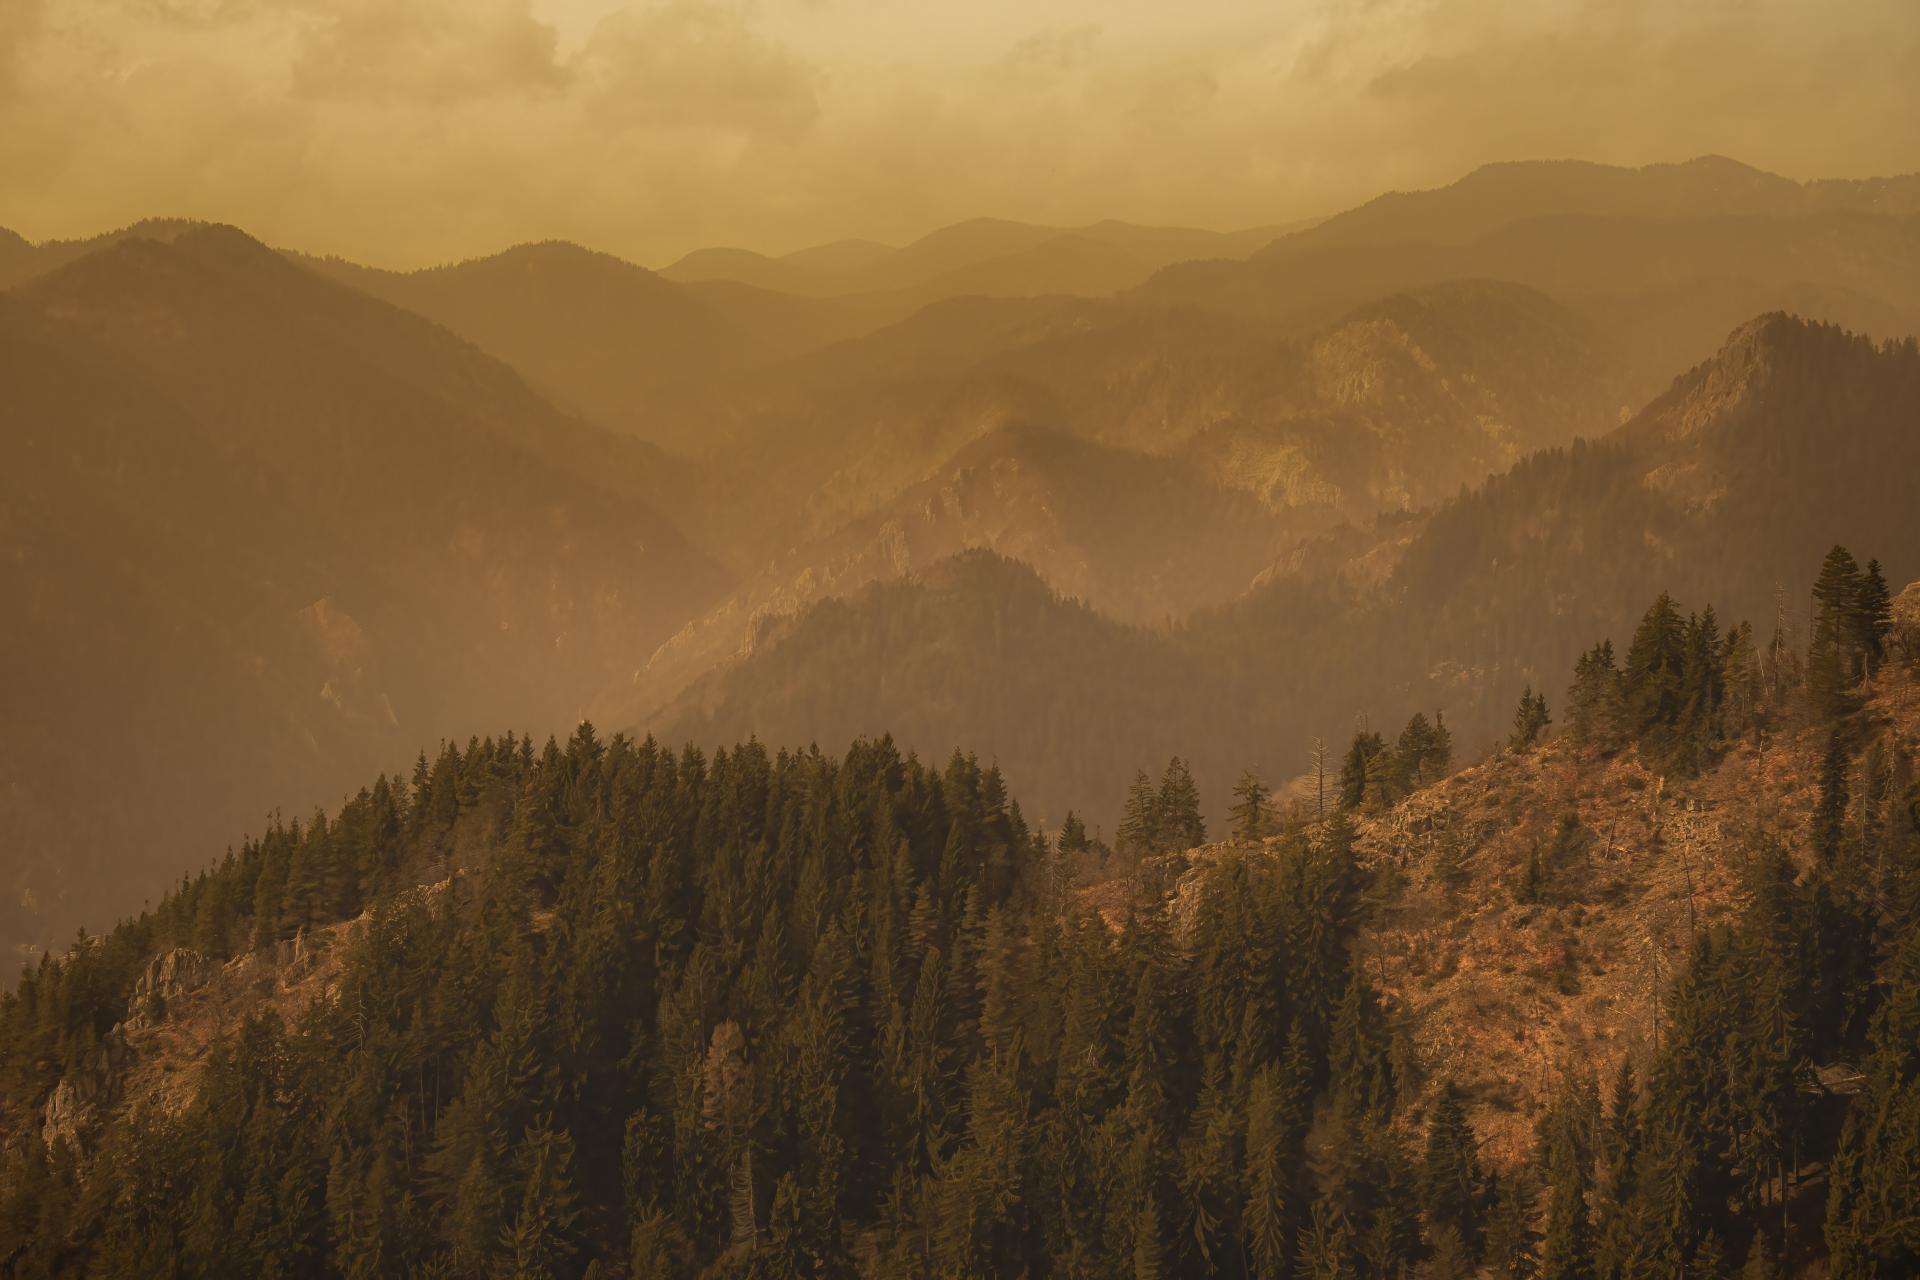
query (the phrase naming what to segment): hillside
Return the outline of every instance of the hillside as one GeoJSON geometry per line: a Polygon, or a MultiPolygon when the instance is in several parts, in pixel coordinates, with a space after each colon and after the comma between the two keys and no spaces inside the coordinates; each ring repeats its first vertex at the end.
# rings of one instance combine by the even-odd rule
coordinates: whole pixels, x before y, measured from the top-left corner
{"type": "MultiPolygon", "coordinates": [[[[1828,734],[1824,726],[1786,714],[1764,734],[1737,740],[1698,778],[1675,773],[1670,762],[1634,750],[1609,758],[1562,735],[1532,752],[1504,750],[1357,823],[1360,859],[1392,885],[1365,949],[1383,993],[1415,1024],[1414,1044],[1432,1076],[1455,1078],[1476,1101],[1473,1120],[1489,1159],[1512,1164],[1527,1158],[1534,1122],[1551,1102],[1559,1071],[1577,1061],[1605,1078],[1623,1056],[1644,1063],[1659,1049],[1668,977],[1686,971],[1695,941],[1732,922],[1751,899],[1754,859],[1769,843],[1795,853],[1795,874],[1815,878],[1814,834],[1828,734]],[[1544,867],[1537,901],[1525,901],[1530,861],[1544,867]]],[[[1861,738],[1906,781],[1920,738],[1920,691],[1911,672],[1893,669],[1868,701],[1861,738]]],[[[1841,1077],[1858,1065],[1833,1046],[1811,1064],[1823,1078],[1841,1077]]],[[[1902,812],[1914,798],[1897,788],[1889,801],[1902,812]]],[[[1917,830],[1896,829],[1894,839],[1911,843],[1917,830]]]]}
{"type": "MultiPolygon", "coordinates": [[[[681,407],[677,421],[709,432],[708,464],[733,484],[738,514],[716,534],[745,563],[783,558],[888,504],[982,437],[1010,425],[1035,424],[1100,444],[1198,465],[1222,488],[1249,490],[1293,527],[1315,528],[1443,499],[1536,449],[1610,428],[1647,378],[1624,368],[1614,336],[1530,290],[1466,281],[1378,300],[1302,336],[1264,320],[1098,299],[957,299],[681,407]]],[[[1154,615],[1178,611],[1164,601],[1154,615]]]]}
{"type": "Polygon", "coordinates": [[[673,282],[619,259],[562,242],[518,246],[491,257],[413,273],[378,271],[335,260],[303,259],[304,264],[369,294],[433,320],[518,370],[555,402],[607,426],[650,440],[648,401],[662,384],[725,377],[765,363],[772,355],[758,340],[673,282]]]}
{"type": "Polygon", "coordinates": [[[1912,344],[1882,345],[1777,315],[1751,323],[1627,424],[1594,442],[1544,451],[1424,515],[1384,517],[1367,535],[1339,534],[1303,543],[1241,599],[1194,616],[1167,633],[1134,633],[1035,594],[1022,575],[972,573],[864,593],[756,634],[748,658],[703,678],[681,702],[645,722],[668,739],[841,742],[884,725],[904,742],[936,755],[964,742],[1022,773],[1039,815],[1118,812],[1122,780],[1172,753],[1191,752],[1216,808],[1239,767],[1281,777],[1298,770],[1310,737],[1338,735],[1359,716],[1395,725],[1416,709],[1442,708],[1467,743],[1503,730],[1513,686],[1557,676],[1596,635],[1622,634],[1643,607],[1646,582],[1668,583],[1678,598],[1770,630],[1783,583],[1788,626],[1804,637],[1803,585],[1836,538],[1880,558],[1895,583],[1920,576],[1908,478],[1919,470],[1920,352],[1912,344]],[[1002,694],[1010,680],[1065,688],[1099,715],[1048,720],[1002,694]],[[1022,661],[1013,673],[996,590],[1023,601],[1022,661]]]}
{"type": "Polygon", "coordinates": [[[1228,233],[1177,227],[1143,226],[1112,220],[1076,227],[1047,226],[993,218],[977,218],[937,229],[899,248],[861,241],[839,242],[775,257],[737,248],[702,248],[661,269],[664,277],[684,283],[725,280],[772,290],[820,296],[871,293],[913,292],[927,302],[970,292],[1033,294],[1061,291],[1057,277],[1076,258],[1100,265],[1097,279],[1124,288],[1159,266],[1192,259],[1245,257],[1289,228],[1271,227],[1228,233]]]}
{"type": "MultiPolygon", "coordinates": [[[[1619,308],[1637,295],[1658,294],[1664,301],[1646,307],[1644,322],[1670,327],[1673,318],[1662,314],[1676,299],[1715,298],[1735,286],[1769,310],[1826,299],[1840,302],[1844,310],[1811,313],[1814,319],[1855,322],[1869,314],[1901,316],[1900,328],[1879,331],[1876,336],[1899,337],[1920,325],[1920,214],[1835,211],[1790,217],[1754,215],[1635,217],[1574,213],[1508,220],[1464,243],[1440,243],[1422,236],[1382,243],[1278,243],[1269,254],[1245,263],[1192,263],[1164,269],[1137,292],[1158,303],[1270,315],[1298,324],[1315,324],[1367,298],[1445,280],[1468,278],[1506,281],[1545,291],[1565,304],[1619,308]]],[[[1688,329],[1683,345],[1664,354],[1672,365],[1705,358],[1721,333],[1688,329]]],[[[1724,313],[1714,312],[1715,321],[1724,332],[1724,313]]]]}
{"type": "Polygon", "coordinates": [[[941,470],[872,513],[770,565],[654,652],[628,686],[609,691],[596,717],[621,724],[646,718],[698,677],[753,650],[785,618],[825,599],[853,597],[870,584],[917,575],[968,549],[982,548],[1023,565],[1060,594],[1124,624],[1154,625],[1241,594],[1298,535],[1296,527],[1247,495],[1217,486],[1189,465],[1091,444],[1041,427],[1000,428],[959,451],[941,470]]]}
{"type": "Polygon", "coordinates": [[[757,1269],[814,1257],[844,1277],[1056,1269],[1091,1255],[1109,1272],[1143,1255],[1191,1276],[1423,1263],[1454,1277],[1565,1257],[1668,1273],[1688,1259],[1780,1257],[1791,1274],[1898,1275],[1920,1252],[1903,1227],[1915,1190],[1897,1171],[1911,1152],[1920,867],[1918,633],[1891,632],[1852,712],[1830,721],[1785,669],[1738,656],[1685,679],[1718,689],[1702,768],[1677,772],[1641,714],[1647,669],[1628,661],[1620,721],[1514,747],[1396,796],[1330,790],[1337,811],[1242,809],[1240,834],[1212,843],[1177,760],[1121,855],[1089,880],[1085,831],[1036,832],[1008,796],[1019,780],[958,754],[940,771],[873,740],[835,757],[741,745],[705,757],[581,730],[541,751],[511,736],[443,750],[412,785],[380,778],[330,818],[272,827],[139,918],[38,968],[0,1003],[0,1254],[10,1266],[229,1273],[303,1258],[329,1269],[554,1267],[635,1276],[757,1269]]]}
{"type": "Polygon", "coordinates": [[[397,767],[423,740],[492,722],[563,725],[625,664],[629,644],[659,643],[723,589],[723,573],[647,503],[646,491],[674,483],[658,455],[558,414],[503,366],[423,320],[312,276],[230,229],[201,229],[166,244],[132,237],[5,295],[7,396],[0,406],[0,448],[6,451],[3,571],[8,579],[5,661],[38,677],[9,686],[9,780],[0,839],[9,850],[5,947],[62,936],[105,903],[136,906],[196,854],[276,805],[298,813],[377,768],[397,767]],[[81,801],[104,787],[112,803],[81,801]]]}

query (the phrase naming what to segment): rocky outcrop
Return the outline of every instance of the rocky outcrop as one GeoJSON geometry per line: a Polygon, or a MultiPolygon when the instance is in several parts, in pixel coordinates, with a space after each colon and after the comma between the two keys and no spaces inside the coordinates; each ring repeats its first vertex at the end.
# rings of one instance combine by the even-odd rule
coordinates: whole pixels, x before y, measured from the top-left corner
{"type": "Polygon", "coordinates": [[[125,1054],[125,1044],[116,1030],[63,1076],[49,1096],[42,1113],[41,1138],[49,1150],[64,1142],[76,1156],[84,1154],[86,1141],[98,1117],[109,1101],[125,1054]]]}
{"type": "Polygon", "coordinates": [[[1892,602],[1893,637],[1895,645],[1915,661],[1920,661],[1920,582],[1914,582],[1905,587],[1892,602]]]}
{"type": "Polygon", "coordinates": [[[210,981],[217,967],[214,962],[191,948],[177,947],[155,957],[149,963],[136,989],[136,995],[151,994],[167,999],[197,989],[210,981]]]}
{"type": "Polygon", "coordinates": [[[130,1030],[137,1030],[154,1025],[164,1018],[168,1002],[206,985],[218,970],[217,964],[192,948],[177,947],[153,957],[137,982],[131,997],[125,1027],[130,1030]]]}

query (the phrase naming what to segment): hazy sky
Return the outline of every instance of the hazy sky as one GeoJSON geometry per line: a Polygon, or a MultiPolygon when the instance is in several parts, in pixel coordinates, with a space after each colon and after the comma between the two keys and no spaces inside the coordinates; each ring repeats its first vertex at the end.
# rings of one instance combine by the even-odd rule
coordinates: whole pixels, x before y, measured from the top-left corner
{"type": "Polygon", "coordinates": [[[729,243],[776,251],[848,235],[901,241],[941,223],[982,214],[1064,223],[1110,217],[1233,228],[1327,212],[1388,189],[1441,185],[1485,160],[1567,156],[1633,164],[1718,152],[1800,178],[1920,170],[1920,0],[957,0],[666,0],[0,0],[0,223],[32,238],[95,233],[152,214],[229,220],[280,244],[401,266],[466,256],[532,238],[565,237],[658,265],[699,244],[729,243]]]}

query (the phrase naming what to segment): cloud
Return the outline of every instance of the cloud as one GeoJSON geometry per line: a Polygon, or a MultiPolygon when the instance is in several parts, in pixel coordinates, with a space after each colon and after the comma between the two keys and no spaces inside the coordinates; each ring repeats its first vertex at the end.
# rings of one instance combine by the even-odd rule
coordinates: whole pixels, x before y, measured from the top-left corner
{"type": "Polygon", "coordinates": [[[292,84],[299,95],[322,100],[395,101],[448,105],[475,99],[558,90],[568,78],[556,56],[557,34],[553,26],[535,19],[526,0],[334,0],[323,7],[303,35],[291,69],[292,84]]]}
{"type": "Polygon", "coordinates": [[[43,24],[44,0],[10,0],[5,4],[0,4],[0,97],[5,97],[15,90],[29,48],[40,34],[43,24]]]}
{"type": "Polygon", "coordinates": [[[1793,0],[1752,0],[1738,7],[1703,3],[1651,5],[1636,0],[1586,0],[1551,23],[1503,23],[1461,40],[1434,29],[1414,56],[1378,71],[1361,97],[1362,106],[1390,120],[1419,121],[1423,136],[1456,153],[1469,146],[1510,158],[1559,153],[1633,163],[1718,152],[1815,176],[1887,164],[1886,156],[1920,143],[1920,100],[1911,71],[1920,52],[1920,5],[1872,0],[1830,0],[1817,18],[1793,0]]]}
{"type": "Polygon", "coordinates": [[[1190,0],[985,0],[940,7],[862,0],[0,0],[0,220],[34,237],[81,234],[167,211],[231,220],[274,242],[406,266],[487,252],[516,241],[560,235],[657,265],[705,242],[778,250],[850,235],[897,241],[978,213],[1065,224],[1107,218],[1244,227],[1334,210],[1386,190],[1440,185],[1487,161],[1555,155],[1634,164],[1714,151],[1799,177],[1911,171],[1920,152],[1920,3],[1892,0],[1659,0],[1190,0]]]}
{"type": "Polygon", "coordinates": [[[261,0],[120,0],[121,7],[129,14],[192,29],[210,29],[258,17],[262,9],[261,0]]]}
{"type": "Polygon", "coordinates": [[[1047,26],[1016,41],[1008,53],[1001,68],[1004,75],[1011,81],[1048,81],[1084,66],[1094,57],[1103,29],[1096,23],[1081,23],[1068,26],[1047,26]]]}
{"type": "Polygon", "coordinates": [[[820,116],[821,72],[753,29],[748,10],[737,5],[684,0],[641,12],[621,11],[601,21],[580,56],[580,68],[589,85],[589,105],[601,120],[627,127],[717,131],[753,137],[791,141],[805,134],[820,116]]]}

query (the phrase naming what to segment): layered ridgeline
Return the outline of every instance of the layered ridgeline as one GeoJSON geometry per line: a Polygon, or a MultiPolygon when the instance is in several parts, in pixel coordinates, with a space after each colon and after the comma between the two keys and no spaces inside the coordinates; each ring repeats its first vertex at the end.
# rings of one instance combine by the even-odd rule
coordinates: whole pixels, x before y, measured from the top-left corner
{"type": "Polygon", "coordinates": [[[1725,307],[1813,306],[1824,316],[1885,334],[1909,331],[1915,318],[1920,218],[1920,177],[1799,183],[1714,156],[1679,164],[1630,169],[1574,162],[1491,165],[1439,190],[1391,194],[1276,240],[1243,262],[1201,262],[1172,265],[1141,287],[1140,294],[1189,304],[1301,317],[1319,316],[1368,296],[1437,280],[1480,277],[1526,284],[1601,309],[1631,308],[1661,337],[1706,341],[1701,322],[1724,328],[1736,319],[1725,307]]]}
{"type": "MultiPolygon", "coordinates": [[[[26,733],[0,746],[16,784],[0,796],[0,946],[67,937],[92,882],[130,907],[201,849],[275,805],[296,813],[429,741],[510,723],[543,737],[582,717],[724,742],[758,726],[796,743],[896,728],[936,755],[955,744],[1011,754],[1042,813],[1117,807],[1116,778],[1192,743],[1187,733],[1154,738],[1161,701],[1234,743],[1201,776],[1226,778],[1243,754],[1273,771],[1297,767],[1307,732],[1335,736],[1366,710],[1397,723],[1412,703],[1441,704],[1477,733],[1473,709],[1635,603],[1546,632],[1505,613],[1497,584],[1484,636],[1463,615],[1422,666],[1418,632],[1353,607],[1391,575],[1426,511],[1537,451],[1600,435],[1763,308],[1786,307],[1879,335],[1912,331],[1911,182],[1797,185],[1718,161],[1640,170],[1518,164],[1350,211],[1308,235],[968,222],[899,249],[845,242],[790,255],[772,276],[728,271],[725,253],[658,273],[571,245],[543,244],[414,274],[269,254],[227,230],[159,220],[87,241],[0,240],[10,398],[0,409],[9,474],[0,560],[25,607],[4,620],[8,660],[49,677],[9,687],[4,708],[26,733]],[[806,665],[807,609],[858,619],[916,579],[981,627],[963,640],[899,631],[903,665],[933,669],[956,715],[894,716],[927,685],[893,676],[824,717],[783,686],[764,713],[740,707],[739,690],[806,665]],[[995,646],[994,603],[954,596],[1000,584],[1008,611],[1029,607],[1023,572],[937,568],[950,555],[984,550],[1031,569],[1046,589],[1092,608],[1044,623],[1061,636],[1099,633],[1118,666],[1063,674],[1118,732],[1087,745],[1072,728],[1009,727],[986,682],[1021,683],[995,646]],[[113,778],[116,803],[75,804],[113,778]],[[690,684],[748,654],[756,666],[690,684]]],[[[1843,536],[1880,550],[1897,577],[1913,570],[1900,539],[1863,528],[1843,536]]],[[[1823,547],[1812,539],[1765,572],[1796,581],[1823,547]]],[[[867,618],[862,642],[811,632],[843,660],[891,626],[867,618]]],[[[1587,565],[1666,568],[1632,547],[1587,565]]],[[[1589,586],[1571,578],[1550,587],[1579,611],[1589,586]]]]}
{"type": "Polygon", "coordinates": [[[1806,597],[1781,585],[1806,582],[1835,538],[1874,549],[1896,587],[1920,573],[1920,535],[1912,521],[1911,477],[1920,471],[1920,348],[1877,343],[1778,315],[1741,327],[1714,358],[1684,376],[1629,423],[1595,441],[1543,452],[1430,512],[1303,543],[1240,600],[1160,630],[1126,627],[1056,595],[1025,566],[980,552],[759,627],[747,657],[702,679],[646,726],[667,739],[844,742],[884,731],[936,755],[965,745],[1018,775],[1039,812],[1117,813],[1121,781],[1176,754],[1191,754],[1216,806],[1243,764],[1274,778],[1298,773],[1313,737],[1339,738],[1360,717],[1395,726],[1415,710],[1443,711],[1463,741],[1478,747],[1504,726],[1512,688],[1562,671],[1595,634],[1620,634],[1638,615],[1647,582],[1669,582],[1684,599],[1716,598],[1725,610],[1805,638],[1806,597]]]}
{"type": "Polygon", "coordinates": [[[714,460],[753,501],[728,532],[788,549],[764,562],[702,619],[644,660],[627,688],[610,689],[596,716],[629,724],[658,712],[695,677],[757,644],[770,621],[929,569],[941,558],[974,547],[1027,565],[1054,590],[1122,623],[1163,624],[1236,598],[1302,538],[1386,511],[1430,505],[1540,449],[1614,426],[1638,384],[1609,334],[1531,290],[1466,282],[1385,298],[1297,340],[1257,321],[1057,298],[1012,309],[991,300],[958,300],[806,362],[803,395],[741,424],[740,460],[714,460]]]}
{"type": "Polygon", "coordinates": [[[1526,691],[1507,747],[1456,775],[1444,726],[1416,720],[1390,745],[1359,737],[1320,797],[1278,811],[1251,776],[1215,844],[1185,768],[1138,790],[1121,850],[1101,851],[1077,821],[1050,835],[1028,824],[1000,772],[962,756],[931,769],[881,739],[833,757],[743,745],[706,757],[580,730],[564,745],[489,738],[374,783],[333,816],[274,826],[139,918],[36,968],[0,1004],[0,1260],[18,1275],[1259,1276],[1778,1275],[1823,1261],[1841,1278],[1909,1274],[1920,1261],[1913,1162],[1920,1157],[1920,687],[1920,626],[1838,548],[1820,573],[1812,641],[1803,653],[1658,599],[1629,638],[1590,646],[1562,701],[1526,691]]]}
{"type": "Polygon", "coordinates": [[[673,490],[672,465],[655,448],[603,432],[551,409],[509,369],[416,316],[318,278],[229,228],[180,228],[175,238],[124,237],[0,296],[0,623],[0,660],[5,666],[0,802],[0,946],[70,936],[74,926],[132,909],[274,804],[298,812],[412,756],[420,741],[493,724],[569,724],[600,688],[707,605],[727,580],[653,505],[658,490],[673,490]]]}

